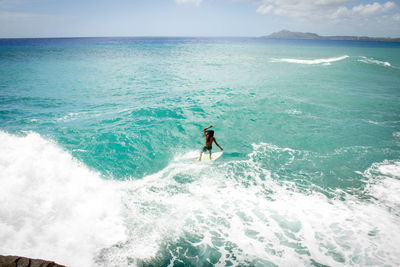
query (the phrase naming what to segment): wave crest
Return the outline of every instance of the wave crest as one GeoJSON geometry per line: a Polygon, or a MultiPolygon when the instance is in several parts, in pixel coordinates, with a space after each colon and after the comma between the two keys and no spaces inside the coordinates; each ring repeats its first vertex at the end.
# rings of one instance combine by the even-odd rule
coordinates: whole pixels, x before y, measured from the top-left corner
{"type": "Polygon", "coordinates": [[[392,65],[388,62],[377,60],[372,58],[364,57],[366,56],[361,56],[361,58],[357,61],[362,62],[368,64],[374,64],[383,66],[387,67],[391,67],[392,65]]]}
{"type": "Polygon", "coordinates": [[[70,266],[93,266],[93,256],[103,247],[112,245],[119,240],[123,240],[125,236],[118,190],[113,181],[106,181],[100,177],[99,173],[90,170],[54,143],[46,140],[36,133],[29,133],[25,136],[16,136],[0,131],[0,206],[0,251],[5,254],[20,255],[36,258],[46,258],[70,266]]]}
{"type": "Polygon", "coordinates": [[[330,63],[343,60],[349,57],[348,55],[342,55],[344,56],[328,58],[314,59],[300,59],[284,58],[276,59],[278,58],[271,59],[271,62],[285,62],[290,63],[305,64],[309,65],[320,64],[330,64],[330,63]]]}

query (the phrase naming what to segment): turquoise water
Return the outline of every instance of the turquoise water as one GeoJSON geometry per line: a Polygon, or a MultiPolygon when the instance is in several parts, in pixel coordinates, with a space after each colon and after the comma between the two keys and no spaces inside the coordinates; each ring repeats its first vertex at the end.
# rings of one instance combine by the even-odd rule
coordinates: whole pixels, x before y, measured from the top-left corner
{"type": "Polygon", "coordinates": [[[321,266],[399,265],[400,219],[400,46],[394,43],[270,40],[255,38],[78,38],[74,39],[0,39],[0,182],[0,241],[0,253],[45,258],[71,266],[182,266],[236,265],[251,266],[321,266]],[[204,142],[201,129],[214,123],[215,137],[225,152],[222,158],[210,164],[193,163],[204,142]]]}

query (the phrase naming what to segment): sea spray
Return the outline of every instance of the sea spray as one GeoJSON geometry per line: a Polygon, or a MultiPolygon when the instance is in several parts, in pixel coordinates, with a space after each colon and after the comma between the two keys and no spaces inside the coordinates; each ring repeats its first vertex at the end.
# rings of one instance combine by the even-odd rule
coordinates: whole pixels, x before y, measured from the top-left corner
{"type": "Polygon", "coordinates": [[[121,201],[118,187],[115,182],[102,179],[99,173],[90,170],[75,159],[68,153],[52,142],[44,139],[36,133],[30,133],[20,136],[13,135],[0,131],[0,203],[0,249],[3,254],[19,255],[28,257],[49,259],[70,266],[92,266],[95,254],[105,246],[109,246],[125,238],[123,218],[121,216],[121,201]]]}

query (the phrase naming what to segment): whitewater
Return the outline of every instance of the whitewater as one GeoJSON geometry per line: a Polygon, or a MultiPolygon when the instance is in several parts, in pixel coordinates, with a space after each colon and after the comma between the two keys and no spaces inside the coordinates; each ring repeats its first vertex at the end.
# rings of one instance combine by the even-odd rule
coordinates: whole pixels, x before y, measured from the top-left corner
{"type": "Polygon", "coordinates": [[[331,41],[271,41],[255,38],[80,38],[60,39],[0,40],[0,254],[46,259],[69,266],[246,266],[399,266],[400,260],[397,250],[400,243],[400,74],[400,46],[391,44],[331,41]],[[216,161],[203,164],[194,162],[204,142],[201,129],[214,123],[215,136],[226,153],[216,161]]]}

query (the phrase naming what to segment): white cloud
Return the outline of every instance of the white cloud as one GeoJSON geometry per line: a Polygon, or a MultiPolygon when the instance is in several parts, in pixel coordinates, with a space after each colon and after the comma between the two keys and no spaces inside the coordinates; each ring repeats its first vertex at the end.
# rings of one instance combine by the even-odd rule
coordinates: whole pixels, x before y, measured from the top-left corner
{"type": "Polygon", "coordinates": [[[181,5],[190,5],[199,6],[201,4],[202,0],[174,0],[176,4],[181,5]]]}
{"type": "Polygon", "coordinates": [[[346,0],[319,0],[315,1],[316,6],[317,5],[324,6],[334,6],[340,4],[342,4],[346,2],[346,0]]]}
{"type": "Polygon", "coordinates": [[[274,8],[274,6],[267,4],[265,4],[265,3],[261,5],[257,8],[256,12],[262,14],[266,14],[271,12],[274,8]]]}
{"type": "Polygon", "coordinates": [[[287,23],[284,27],[292,29],[292,30],[318,32],[322,34],[333,35],[366,35],[385,36],[389,34],[397,36],[399,34],[400,18],[400,4],[394,0],[388,0],[381,2],[377,0],[235,0],[238,1],[246,1],[256,5],[256,12],[260,15],[282,17],[277,19],[282,19],[282,24],[287,23]]]}
{"type": "Polygon", "coordinates": [[[333,19],[335,19],[343,17],[349,17],[351,15],[351,11],[347,8],[343,6],[341,7],[339,7],[330,17],[333,19]]]}
{"type": "Polygon", "coordinates": [[[293,17],[318,18],[325,17],[327,13],[332,12],[341,5],[345,3],[348,0],[261,0],[258,7],[256,12],[262,14],[272,13],[276,15],[293,17]]]}
{"type": "Polygon", "coordinates": [[[398,7],[395,3],[390,1],[381,4],[377,2],[370,4],[362,4],[348,8],[345,5],[348,0],[262,0],[257,1],[258,5],[256,12],[260,14],[273,14],[281,16],[296,17],[311,19],[323,19],[328,18],[335,19],[352,16],[368,17],[391,12],[397,9],[398,7]]]}
{"type": "Polygon", "coordinates": [[[377,2],[373,2],[375,3],[363,5],[359,5],[352,8],[352,13],[357,15],[358,14],[364,16],[370,16],[386,12],[393,10],[396,6],[397,5],[393,2],[387,2],[383,5],[377,2]]]}
{"type": "MultiPolygon", "coordinates": [[[[337,20],[342,18],[371,17],[383,14],[391,16],[394,21],[398,21],[398,16],[392,14],[398,7],[395,2],[389,1],[385,3],[374,2],[370,4],[359,4],[349,8],[349,3],[353,3],[360,0],[231,0],[234,1],[240,1],[253,3],[258,6],[256,12],[263,15],[270,14],[281,16],[307,19],[308,20],[317,20],[332,19],[337,20]]],[[[190,5],[199,6],[203,0],[174,0],[177,5],[190,5]]]]}
{"type": "MultiPolygon", "coordinates": [[[[397,5],[393,2],[387,2],[384,4],[382,4],[375,2],[371,4],[361,5],[354,6],[353,8],[349,9],[343,6],[339,8],[333,13],[331,17],[332,19],[345,18],[354,17],[352,18],[361,17],[371,17],[383,14],[389,13],[397,9],[397,5]]],[[[395,15],[393,18],[395,19],[395,15]]]]}

